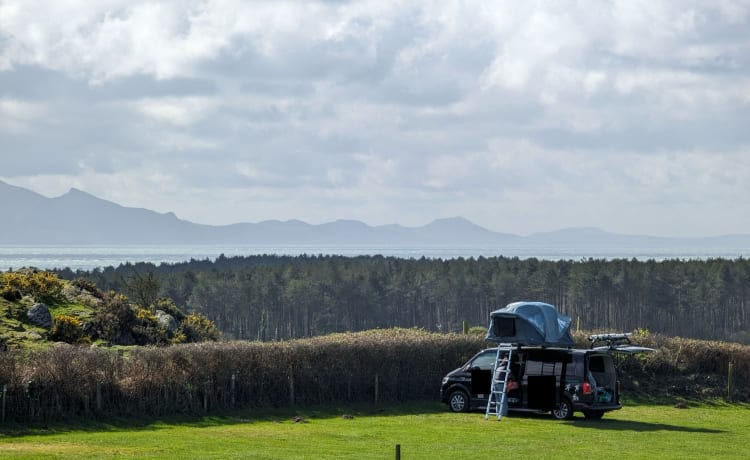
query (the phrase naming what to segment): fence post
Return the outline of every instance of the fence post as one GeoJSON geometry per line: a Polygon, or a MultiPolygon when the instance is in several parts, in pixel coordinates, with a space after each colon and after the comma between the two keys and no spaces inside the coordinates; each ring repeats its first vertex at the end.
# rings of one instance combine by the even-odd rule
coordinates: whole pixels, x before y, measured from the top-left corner
{"type": "Polygon", "coordinates": [[[374,402],[376,405],[379,401],[379,377],[377,373],[375,374],[374,383],[374,402]]]}
{"type": "Polygon", "coordinates": [[[236,399],[236,371],[235,371],[231,374],[230,389],[231,403],[231,407],[234,408],[235,407],[236,399]]]}
{"type": "Polygon", "coordinates": [[[7,384],[3,384],[2,397],[2,421],[4,422],[6,418],[6,406],[7,388],[7,384]]]}
{"type": "Polygon", "coordinates": [[[734,381],[733,383],[734,377],[733,365],[732,361],[729,361],[728,365],[728,369],[727,392],[727,397],[730,401],[732,399],[734,391],[734,381]]]}
{"type": "Polygon", "coordinates": [[[289,370],[290,395],[290,404],[293,406],[295,403],[294,381],[293,367],[290,367],[289,370]]]}
{"type": "Polygon", "coordinates": [[[395,449],[395,458],[396,460],[400,460],[401,458],[401,448],[400,444],[396,444],[395,449]]]}
{"type": "Polygon", "coordinates": [[[101,382],[97,380],[96,387],[96,408],[98,412],[102,412],[102,401],[101,382]]]}
{"type": "Polygon", "coordinates": [[[204,413],[207,413],[208,409],[208,400],[209,382],[207,381],[203,383],[204,387],[204,399],[203,403],[204,409],[204,413]]]}

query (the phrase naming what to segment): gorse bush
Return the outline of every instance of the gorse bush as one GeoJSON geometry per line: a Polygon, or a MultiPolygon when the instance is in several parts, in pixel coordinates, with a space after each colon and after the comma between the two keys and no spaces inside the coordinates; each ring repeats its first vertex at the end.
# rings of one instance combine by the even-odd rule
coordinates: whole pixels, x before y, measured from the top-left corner
{"type": "Polygon", "coordinates": [[[95,313],[93,320],[94,325],[100,338],[113,343],[129,342],[122,336],[130,334],[130,325],[135,322],[136,316],[127,299],[124,295],[110,291],[104,295],[102,304],[95,313]]]}
{"type": "Polygon", "coordinates": [[[29,295],[38,301],[44,301],[57,300],[60,296],[64,285],[62,280],[59,279],[56,274],[45,271],[37,271],[28,270],[21,272],[6,272],[0,273],[0,286],[2,286],[2,296],[8,300],[16,300],[24,295],[29,295]]]}
{"type": "Polygon", "coordinates": [[[198,313],[193,313],[183,318],[179,331],[184,337],[184,341],[189,342],[214,341],[220,339],[221,333],[213,322],[205,316],[198,313]]]}
{"type": "Polygon", "coordinates": [[[60,315],[53,318],[53,324],[50,333],[51,340],[65,342],[71,344],[79,343],[83,342],[84,336],[81,326],[82,326],[81,321],[75,317],[64,315],[60,315]]]}

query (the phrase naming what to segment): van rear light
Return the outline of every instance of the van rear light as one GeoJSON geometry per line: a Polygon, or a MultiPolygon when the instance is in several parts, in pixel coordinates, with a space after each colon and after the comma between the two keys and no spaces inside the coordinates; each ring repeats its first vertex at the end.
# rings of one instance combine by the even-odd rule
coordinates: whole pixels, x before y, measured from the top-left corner
{"type": "Polygon", "coordinates": [[[593,393],[593,388],[591,384],[587,382],[584,382],[582,385],[582,391],[584,395],[588,395],[593,393]]]}

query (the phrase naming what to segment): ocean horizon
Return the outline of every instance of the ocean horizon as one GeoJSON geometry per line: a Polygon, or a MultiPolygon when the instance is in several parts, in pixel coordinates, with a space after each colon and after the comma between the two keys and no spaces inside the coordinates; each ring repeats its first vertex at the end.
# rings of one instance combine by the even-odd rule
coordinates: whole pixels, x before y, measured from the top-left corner
{"type": "Polygon", "coordinates": [[[494,257],[502,256],[544,260],[627,259],[664,261],[669,259],[704,260],[713,258],[734,259],[750,256],[750,248],[671,248],[557,247],[487,246],[441,247],[316,246],[211,245],[78,245],[73,246],[51,245],[9,245],[0,247],[0,270],[4,271],[30,267],[41,269],[65,269],[88,271],[130,263],[176,264],[193,260],[214,260],[222,255],[227,257],[261,255],[297,256],[302,255],[337,255],[349,257],[381,255],[385,257],[443,259],[494,257]]]}

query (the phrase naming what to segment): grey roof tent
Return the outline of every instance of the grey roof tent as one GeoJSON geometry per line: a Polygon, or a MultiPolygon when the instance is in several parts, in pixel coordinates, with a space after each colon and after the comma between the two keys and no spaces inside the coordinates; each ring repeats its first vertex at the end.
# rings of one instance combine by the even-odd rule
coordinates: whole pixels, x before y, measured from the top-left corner
{"type": "Polygon", "coordinates": [[[509,304],[504,308],[493,311],[490,315],[490,323],[486,339],[491,341],[529,346],[557,347],[568,348],[573,347],[574,343],[570,332],[571,318],[561,314],[553,306],[547,303],[522,301],[509,304]]]}

